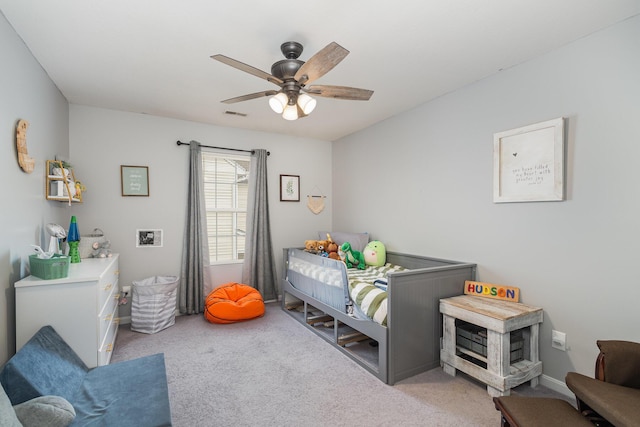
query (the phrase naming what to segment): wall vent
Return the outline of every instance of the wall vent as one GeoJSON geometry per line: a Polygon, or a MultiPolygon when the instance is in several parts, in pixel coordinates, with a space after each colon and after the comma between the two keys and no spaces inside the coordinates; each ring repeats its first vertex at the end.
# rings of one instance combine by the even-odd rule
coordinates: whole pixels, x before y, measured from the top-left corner
{"type": "Polygon", "coordinates": [[[246,113],[242,113],[233,111],[226,110],[224,114],[230,115],[234,115],[244,117],[248,116],[247,115],[246,113]]]}

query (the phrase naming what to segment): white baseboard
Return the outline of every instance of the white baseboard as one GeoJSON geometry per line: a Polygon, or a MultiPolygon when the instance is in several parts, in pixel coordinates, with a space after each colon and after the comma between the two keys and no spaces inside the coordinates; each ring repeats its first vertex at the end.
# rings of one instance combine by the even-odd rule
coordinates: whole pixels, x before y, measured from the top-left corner
{"type": "Polygon", "coordinates": [[[131,322],[131,317],[129,316],[119,317],[119,324],[130,324],[131,322]]]}
{"type": "Polygon", "coordinates": [[[575,397],[573,393],[566,385],[564,381],[560,381],[556,379],[543,374],[540,378],[540,384],[552,390],[571,398],[575,397]]]}

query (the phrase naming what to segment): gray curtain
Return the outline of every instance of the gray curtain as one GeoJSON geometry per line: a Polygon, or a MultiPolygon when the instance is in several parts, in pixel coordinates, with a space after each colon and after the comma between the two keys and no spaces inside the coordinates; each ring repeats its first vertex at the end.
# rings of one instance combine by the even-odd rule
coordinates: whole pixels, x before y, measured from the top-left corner
{"type": "Polygon", "coordinates": [[[269,216],[267,182],[267,151],[263,149],[254,149],[252,157],[249,180],[249,196],[247,210],[247,230],[245,244],[245,258],[243,266],[243,282],[259,290],[265,300],[276,300],[278,296],[274,256],[273,252],[269,216]]]}
{"type": "Polygon", "coordinates": [[[208,276],[209,257],[207,235],[206,213],[205,209],[203,187],[201,146],[197,141],[190,141],[190,159],[188,192],[187,213],[184,237],[180,288],[179,297],[179,312],[185,314],[196,314],[204,311],[204,286],[208,276]]]}

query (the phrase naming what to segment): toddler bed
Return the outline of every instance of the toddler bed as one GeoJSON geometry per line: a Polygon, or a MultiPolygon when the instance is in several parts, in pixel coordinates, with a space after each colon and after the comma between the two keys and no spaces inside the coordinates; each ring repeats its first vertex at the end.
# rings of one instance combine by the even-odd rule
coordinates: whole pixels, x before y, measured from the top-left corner
{"type": "Polygon", "coordinates": [[[381,271],[347,269],[343,262],[309,253],[297,248],[284,249],[284,263],[282,308],[309,328],[384,382],[390,384],[439,366],[440,340],[442,324],[439,306],[439,299],[462,294],[465,280],[475,280],[476,264],[391,252],[387,252],[387,265],[377,268],[381,271]],[[382,277],[381,283],[372,284],[377,277],[382,277]],[[357,298],[351,298],[349,283],[351,274],[351,293],[357,298]],[[385,306],[385,313],[379,313],[380,306],[385,306]]]}

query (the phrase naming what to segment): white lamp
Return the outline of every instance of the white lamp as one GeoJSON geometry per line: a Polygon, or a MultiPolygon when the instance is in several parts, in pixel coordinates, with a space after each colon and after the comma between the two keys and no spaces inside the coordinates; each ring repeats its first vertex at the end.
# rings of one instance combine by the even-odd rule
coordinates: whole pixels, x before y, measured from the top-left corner
{"type": "Polygon", "coordinates": [[[315,99],[308,95],[304,93],[303,93],[298,96],[298,98],[297,102],[300,107],[304,113],[306,115],[310,114],[314,109],[316,105],[317,101],[315,99]]]}
{"type": "Polygon", "coordinates": [[[291,105],[287,105],[284,109],[282,116],[285,120],[298,120],[298,116],[297,105],[295,104],[291,105]]]}
{"type": "Polygon", "coordinates": [[[296,93],[291,94],[291,99],[285,92],[281,92],[269,98],[269,104],[272,110],[277,113],[282,115],[283,118],[287,120],[297,120],[302,113],[305,116],[311,113],[314,109],[317,103],[315,99],[305,93],[295,94],[296,93]]]}
{"type": "Polygon", "coordinates": [[[269,98],[269,104],[273,111],[279,114],[283,113],[284,110],[288,102],[288,98],[286,94],[281,92],[269,98]]]}

